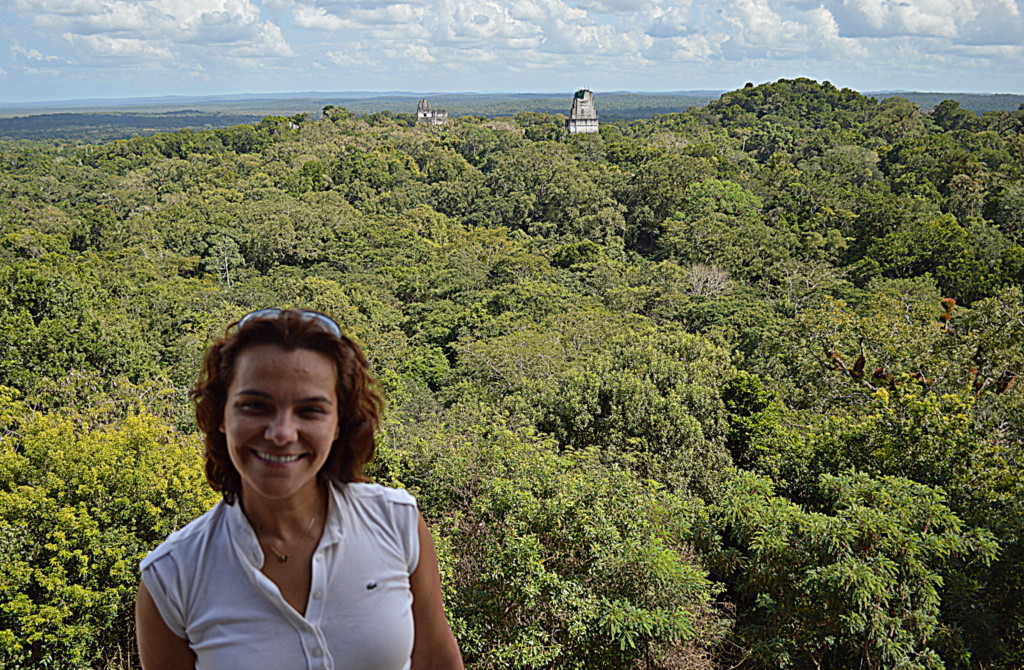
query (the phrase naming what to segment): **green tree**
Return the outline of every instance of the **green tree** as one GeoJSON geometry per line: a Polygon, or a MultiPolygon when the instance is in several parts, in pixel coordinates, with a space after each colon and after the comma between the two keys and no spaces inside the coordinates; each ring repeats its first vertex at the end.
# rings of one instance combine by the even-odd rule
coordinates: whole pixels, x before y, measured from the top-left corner
{"type": "Polygon", "coordinates": [[[76,411],[32,415],[7,388],[0,393],[5,430],[0,440],[0,645],[0,657],[5,668],[89,668],[128,664],[133,655],[132,623],[139,559],[169,532],[204,511],[212,500],[201,478],[198,444],[148,413],[136,410],[110,423],[76,411]]]}
{"type": "Polygon", "coordinates": [[[661,247],[664,254],[683,264],[694,263],[714,264],[728,271],[731,275],[744,277],[754,281],[770,276],[775,265],[788,255],[786,235],[765,225],[761,212],[763,203],[758,197],[734,182],[723,180],[709,179],[691,184],[686,190],[681,210],[666,221],[661,247]]]}
{"type": "MultiPolygon", "coordinates": [[[[528,432],[518,434],[491,418],[472,424],[485,416],[467,407],[460,423],[435,434],[398,425],[391,427],[397,441],[387,476],[398,476],[416,495],[435,532],[445,584],[451,586],[446,599],[451,621],[469,668],[619,668],[643,665],[662,668],[674,656],[707,659],[724,630],[711,604],[715,589],[687,549],[690,521],[699,503],[681,500],[623,470],[607,467],[594,449],[558,455],[553,444],[528,432]]],[[[693,667],[710,668],[707,661],[693,667]]]]}
{"type": "Polygon", "coordinates": [[[753,667],[778,668],[944,668],[937,647],[941,645],[940,596],[942,567],[962,557],[985,564],[995,556],[996,548],[988,534],[970,531],[949,508],[942,492],[900,477],[873,479],[863,474],[823,475],[819,483],[819,504],[808,510],[776,495],[770,482],[749,473],[740,473],[728,484],[714,522],[719,535],[709,538],[716,553],[711,574],[724,580],[740,606],[736,630],[749,647],[753,667]]]}

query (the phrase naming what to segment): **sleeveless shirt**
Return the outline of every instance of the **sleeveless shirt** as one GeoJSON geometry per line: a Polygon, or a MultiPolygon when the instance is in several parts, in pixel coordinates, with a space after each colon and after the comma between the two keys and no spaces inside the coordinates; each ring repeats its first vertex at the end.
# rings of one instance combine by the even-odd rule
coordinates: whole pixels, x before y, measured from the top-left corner
{"type": "Polygon", "coordinates": [[[172,534],[140,563],[142,578],[170,631],[187,640],[196,655],[196,670],[273,670],[305,668],[309,670],[408,670],[413,642],[412,595],[408,581],[419,560],[418,515],[414,498],[405,491],[373,484],[353,483],[331,486],[328,519],[312,561],[312,582],[304,617],[284,600],[275,584],[260,571],[265,559],[257,537],[239,505],[220,502],[205,514],[172,534]]]}

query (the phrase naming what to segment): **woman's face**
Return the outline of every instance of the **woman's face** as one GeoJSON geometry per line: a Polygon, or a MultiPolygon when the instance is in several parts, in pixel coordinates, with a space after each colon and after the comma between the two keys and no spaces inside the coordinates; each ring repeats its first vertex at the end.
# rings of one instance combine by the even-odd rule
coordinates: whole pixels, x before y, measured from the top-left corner
{"type": "Polygon", "coordinates": [[[221,430],[225,434],[230,458],[241,477],[243,498],[246,502],[296,500],[308,495],[318,496],[317,475],[327,459],[333,442],[339,434],[336,388],[337,374],[333,361],[323,354],[306,349],[286,350],[275,345],[259,345],[244,349],[237,358],[233,378],[229,386],[221,430]]]}

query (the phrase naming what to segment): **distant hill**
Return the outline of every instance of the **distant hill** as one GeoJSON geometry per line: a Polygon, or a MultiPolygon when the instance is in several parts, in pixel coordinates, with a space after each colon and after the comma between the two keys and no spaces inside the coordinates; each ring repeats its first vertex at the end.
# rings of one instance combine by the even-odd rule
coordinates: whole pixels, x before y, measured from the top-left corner
{"type": "Polygon", "coordinates": [[[156,113],[122,112],[107,113],[77,112],[50,113],[0,118],[0,137],[15,139],[93,141],[103,141],[136,135],[148,135],[160,132],[175,132],[186,128],[198,130],[220,128],[243,124],[257,123],[265,115],[257,114],[233,114],[192,110],[182,110],[174,112],[156,113]]]}
{"type": "MultiPolygon", "coordinates": [[[[345,108],[359,116],[383,111],[414,114],[419,98],[427,97],[434,108],[446,109],[452,116],[474,115],[491,117],[511,116],[518,112],[567,114],[571,105],[571,94],[528,93],[510,94],[432,94],[396,92],[387,94],[341,93],[335,95],[323,93],[288,99],[258,96],[179,97],[114,100],[65,101],[37,107],[0,106],[0,138],[94,142],[132,136],[174,131],[185,128],[203,129],[255,123],[267,115],[289,116],[306,112],[316,119],[326,105],[345,108]]],[[[599,115],[606,121],[629,120],[682,111],[693,106],[702,106],[719,97],[721,91],[688,91],[664,93],[610,92],[599,95],[599,115]]]]}
{"type": "Polygon", "coordinates": [[[925,110],[930,110],[944,100],[949,99],[957,101],[961,107],[977,114],[993,111],[1016,111],[1024,101],[1024,95],[1008,94],[983,94],[961,93],[925,92],[889,92],[869,92],[864,94],[881,100],[885,98],[900,97],[910,100],[925,110]]]}
{"type": "MultiPolygon", "coordinates": [[[[511,116],[518,112],[566,114],[571,106],[571,93],[421,93],[397,91],[389,92],[298,93],[286,98],[271,94],[219,96],[176,96],[107,100],[84,100],[37,103],[30,106],[0,103],[0,138],[92,142],[185,129],[208,129],[255,123],[267,115],[289,116],[304,113],[316,118],[327,104],[344,108],[360,116],[383,111],[413,114],[420,98],[427,97],[434,108],[446,109],[451,116],[473,115],[490,117],[511,116]]],[[[701,90],[669,92],[597,92],[595,97],[600,117],[603,121],[631,120],[682,111],[694,106],[705,106],[726,91],[701,90]]],[[[888,92],[865,93],[874,98],[904,97],[927,110],[946,99],[954,99],[964,108],[978,114],[990,111],[1013,111],[1024,103],[1024,95],[914,92],[888,92]]]]}
{"type": "MultiPolygon", "coordinates": [[[[496,94],[462,93],[360,92],[322,93],[292,94],[288,97],[256,95],[191,97],[177,96],[107,100],[62,101],[27,105],[0,103],[0,117],[26,116],[61,113],[130,113],[163,114],[188,109],[207,114],[291,115],[301,113],[317,115],[326,104],[345,108],[357,114],[368,114],[386,110],[398,113],[414,113],[419,99],[428,97],[433,107],[444,108],[454,115],[506,116],[520,111],[566,113],[571,106],[571,93],[500,93],[496,94]]],[[[645,109],[655,113],[675,112],[716,99],[726,91],[681,91],[660,93],[634,92],[599,92],[602,116],[612,120],[619,118],[641,118],[645,109]]]]}

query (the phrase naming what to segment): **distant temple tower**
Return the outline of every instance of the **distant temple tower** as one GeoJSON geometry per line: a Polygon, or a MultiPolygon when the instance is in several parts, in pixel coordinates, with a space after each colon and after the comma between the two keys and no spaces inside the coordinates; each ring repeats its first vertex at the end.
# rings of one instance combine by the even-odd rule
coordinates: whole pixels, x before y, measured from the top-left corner
{"type": "Polygon", "coordinates": [[[569,117],[566,121],[566,129],[569,134],[595,133],[599,132],[599,123],[592,91],[582,88],[575,93],[569,117]]]}
{"type": "Polygon", "coordinates": [[[442,125],[446,122],[447,116],[447,111],[442,109],[432,110],[427,99],[420,99],[418,103],[417,112],[417,121],[423,123],[430,125],[442,125]]]}

